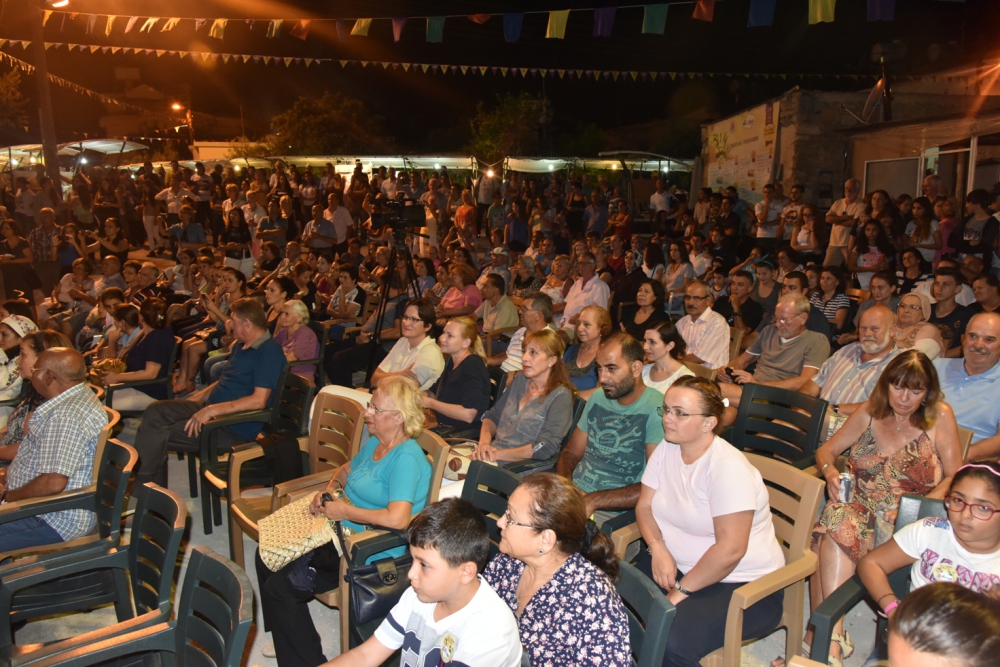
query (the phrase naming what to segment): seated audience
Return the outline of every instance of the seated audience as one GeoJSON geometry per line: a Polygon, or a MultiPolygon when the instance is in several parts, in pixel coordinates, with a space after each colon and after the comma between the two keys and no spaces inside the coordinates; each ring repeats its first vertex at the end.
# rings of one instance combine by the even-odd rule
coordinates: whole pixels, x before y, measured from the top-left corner
{"type": "Polygon", "coordinates": [[[594,389],[598,382],[596,363],[597,352],[602,340],[606,339],[611,333],[611,319],[607,311],[599,306],[592,305],[580,312],[577,324],[577,342],[569,346],[564,356],[570,380],[579,392],[586,392],[594,389]]]}
{"type": "MultiPolygon", "coordinates": [[[[274,339],[282,348],[286,359],[289,364],[302,360],[315,359],[319,357],[320,345],[316,334],[309,326],[309,310],[302,301],[292,299],[284,304],[277,323],[277,332],[274,339]]],[[[308,365],[292,365],[289,371],[294,374],[312,380],[316,372],[316,367],[313,363],[308,365]]]]}
{"type": "MultiPolygon", "coordinates": [[[[181,400],[155,401],[146,408],[134,443],[140,457],[135,482],[141,484],[151,481],[167,487],[167,446],[180,446],[188,450],[197,445],[202,425],[212,418],[246,410],[262,410],[271,404],[286,362],[281,346],[267,333],[265,313],[261,305],[254,299],[245,298],[234,301],[230,308],[230,321],[235,341],[228,361],[219,380],[181,400]]],[[[215,432],[216,444],[223,450],[234,445],[254,441],[263,426],[263,422],[250,422],[220,429],[215,432]]]]}
{"type": "MultiPolygon", "coordinates": [[[[26,335],[39,330],[34,322],[26,317],[15,315],[11,315],[0,322],[0,400],[7,401],[19,398],[22,394],[22,387],[23,383],[18,362],[22,340],[26,335]]],[[[12,406],[0,406],[0,428],[13,410],[12,406]]]]}
{"type": "Polygon", "coordinates": [[[481,320],[481,329],[485,334],[500,329],[507,329],[518,326],[519,321],[517,306],[504,294],[502,277],[498,274],[488,274],[483,282],[482,294],[484,302],[474,311],[475,319],[481,320]]]}
{"type": "Polygon", "coordinates": [[[450,269],[451,288],[446,292],[437,307],[438,318],[442,320],[471,314],[482,304],[482,296],[475,284],[476,272],[469,264],[459,262],[453,264],[450,269]]]}
{"type": "MultiPolygon", "coordinates": [[[[392,377],[386,379],[374,392],[364,415],[371,435],[351,461],[338,468],[324,491],[335,498],[324,502],[321,493],[315,494],[310,510],[338,523],[349,534],[364,531],[369,524],[405,530],[413,513],[423,510],[429,493],[431,468],[423,451],[415,439],[422,433],[424,418],[420,392],[412,378],[392,377]]],[[[273,644],[264,648],[264,656],[276,657],[280,665],[302,667],[315,667],[326,662],[320,636],[313,623],[308,605],[316,593],[338,587],[340,559],[333,544],[329,543],[303,557],[310,572],[315,573],[310,586],[303,590],[299,577],[293,584],[292,575],[300,561],[295,561],[272,573],[257,554],[255,561],[265,631],[271,633],[273,644]]],[[[380,554],[375,558],[400,556],[405,549],[399,547],[380,554]]]]}
{"type": "Polygon", "coordinates": [[[750,298],[754,282],[753,275],[745,271],[739,271],[732,276],[729,288],[729,295],[727,299],[717,300],[713,305],[713,310],[724,317],[728,325],[743,332],[745,345],[741,345],[741,349],[747,347],[755,336],[755,332],[764,320],[764,308],[756,301],[750,298]]]}
{"type": "MultiPolygon", "coordinates": [[[[851,577],[860,559],[892,536],[900,496],[905,493],[943,498],[962,460],[955,417],[951,407],[944,402],[936,371],[928,358],[918,351],[905,351],[891,361],[876,383],[869,399],[855,410],[841,429],[816,452],[816,464],[826,481],[829,500],[815,529],[818,539],[813,547],[819,556],[819,567],[811,582],[810,601],[813,609],[851,577]],[[841,500],[841,483],[835,458],[849,450],[847,465],[855,477],[853,497],[848,503],[841,500]]],[[[840,658],[854,650],[841,620],[836,624],[830,654],[832,658],[840,658]]]]}
{"type": "Polygon", "coordinates": [[[974,460],[982,458],[1000,458],[1000,403],[997,393],[1000,368],[1000,314],[982,313],[973,316],[967,327],[963,343],[964,358],[935,360],[934,365],[940,379],[941,387],[953,408],[959,427],[973,431],[974,436],[966,460],[974,460]]]}
{"type": "Polygon", "coordinates": [[[726,365],[730,359],[730,333],[726,318],[712,309],[712,293],[708,284],[700,280],[694,280],[685,289],[684,304],[685,314],[677,323],[677,330],[683,338],[686,350],[685,354],[674,354],[678,359],[703,365],[712,369],[717,369],[726,365]]]}
{"type": "Polygon", "coordinates": [[[862,403],[868,399],[875,385],[888,363],[901,352],[896,346],[893,327],[894,315],[886,306],[877,305],[866,310],[860,321],[859,332],[860,340],[842,347],[824,362],[818,373],[804,384],[800,390],[804,394],[820,398],[828,402],[827,417],[828,428],[823,440],[833,435],[862,403]]]}
{"type": "MultiPolygon", "coordinates": [[[[172,330],[166,326],[166,303],[162,298],[154,297],[144,300],[138,310],[138,329],[136,342],[130,345],[123,358],[125,362],[125,372],[109,373],[103,377],[104,385],[167,378],[172,370],[169,366],[175,342],[172,330]]],[[[142,411],[154,401],[167,399],[167,388],[163,383],[135,388],[125,388],[114,391],[112,407],[116,410],[142,411]]]]}
{"type": "Polygon", "coordinates": [[[732,372],[723,372],[719,374],[723,395],[729,400],[732,407],[738,406],[742,391],[742,385],[749,382],[795,391],[799,391],[815,375],[829,356],[829,340],[821,335],[804,329],[811,303],[801,294],[790,294],[780,299],[775,312],[774,321],[750,347],[732,362],[732,372]],[[745,370],[752,362],[756,362],[756,368],[752,374],[745,370]]]}
{"type": "Polygon", "coordinates": [[[862,316],[868,309],[876,305],[887,307],[893,314],[897,311],[900,297],[895,294],[898,285],[895,277],[890,271],[878,271],[872,275],[869,285],[871,297],[859,303],[852,324],[854,330],[849,333],[842,333],[836,341],[842,346],[857,341],[860,333],[859,327],[862,316]]]}
{"type": "MultiPolygon", "coordinates": [[[[482,415],[490,408],[491,388],[490,377],[486,367],[486,356],[474,320],[468,317],[454,318],[447,323],[439,339],[438,355],[449,355],[437,380],[424,397],[423,402],[424,408],[432,412],[440,433],[457,436],[474,436],[480,432],[482,415]]],[[[433,338],[427,337],[432,347],[433,338]]]]}
{"type": "Polygon", "coordinates": [[[985,273],[975,278],[972,282],[973,292],[975,296],[976,302],[970,306],[971,310],[975,313],[984,312],[998,312],[1000,309],[1000,279],[994,273],[985,273]]]}
{"type": "Polygon", "coordinates": [[[566,435],[572,426],[572,407],[575,391],[562,358],[565,346],[561,338],[550,328],[525,334],[523,340],[522,371],[518,373],[483,418],[477,446],[470,457],[474,460],[497,461],[516,461],[526,459],[547,459],[557,454],[566,435]]]}
{"type": "Polygon", "coordinates": [[[944,345],[940,356],[950,358],[960,357],[962,353],[962,338],[967,324],[973,313],[968,307],[958,304],[955,299],[959,289],[965,284],[960,270],[949,267],[940,267],[935,270],[932,288],[933,304],[928,322],[939,329],[944,345]]]}
{"type": "Polygon", "coordinates": [[[578,322],[581,311],[588,306],[595,305],[605,310],[609,307],[610,291],[608,285],[598,277],[595,271],[596,261],[592,253],[585,251],[580,257],[577,263],[579,275],[566,294],[564,307],[560,326],[572,336],[578,322]]]}
{"type": "MultiPolygon", "coordinates": [[[[83,356],[75,350],[67,348],[51,348],[41,353],[36,360],[30,382],[44,400],[31,416],[30,423],[13,460],[0,484],[0,502],[8,503],[49,496],[86,487],[92,483],[97,443],[102,429],[108,425],[107,415],[93,391],[85,383],[86,367],[83,356]]],[[[73,540],[85,535],[95,527],[95,512],[83,509],[70,509],[17,519],[0,524],[0,543],[6,551],[73,540]]]]}
{"type": "Polygon", "coordinates": [[[541,289],[543,281],[535,272],[535,263],[533,259],[523,254],[517,261],[513,270],[510,286],[510,298],[516,305],[520,306],[523,300],[528,294],[536,292],[541,289]]]}
{"type": "Polygon", "coordinates": [[[620,329],[639,340],[643,338],[645,331],[658,325],[670,319],[664,309],[664,301],[665,295],[662,284],[652,278],[647,278],[640,283],[636,296],[635,306],[623,307],[619,324],[620,329]]]}
{"type": "Polygon", "coordinates": [[[51,296],[51,301],[38,304],[39,323],[45,327],[61,330],[64,321],[68,322],[73,316],[90,311],[90,305],[85,299],[75,297],[73,292],[79,292],[92,297],[96,297],[94,280],[90,278],[91,266],[89,260],[81,258],[73,261],[72,270],[61,277],[51,296]]]}
{"type": "Polygon", "coordinates": [[[911,248],[903,251],[901,257],[902,269],[896,272],[897,279],[899,286],[899,295],[902,296],[911,292],[915,289],[917,285],[932,280],[933,275],[924,268],[930,265],[926,264],[923,258],[917,249],[911,248]]]}
{"type": "Polygon", "coordinates": [[[492,355],[489,360],[489,365],[500,365],[505,372],[510,373],[521,370],[522,344],[525,337],[528,333],[545,329],[555,330],[552,324],[553,316],[552,301],[546,294],[539,292],[527,294],[518,309],[521,327],[512,336],[506,352],[492,355]]]}
{"type": "Polygon", "coordinates": [[[632,663],[629,641],[629,624],[623,604],[614,587],[619,577],[618,563],[610,540],[587,517],[589,512],[582,494],[567,480],[549,473],[536,473],[526,477],[508,500],[506,513],[497,522],[501,532],[500,553],[488,565],[483,577],[517,617],[521,643],[530,664],[576,665],[598,664],[608,667],[630,667],[632,663]]]}
{"type": "MultiPolygon", "coordinates": [[[[654,449],[643,474],[636,512],[637,524],[649,548],[636,567],[654,581],[678,609],[667,640],[663,666],[698,665],[702,658],[723,645],[730,600],[737,588],[785,566],[784,554],[774,532],[767,491],[759,471],[734,447],[715,434],[725,407],[717,385],[703,378],[685,377],[672,385],[657,411],[662,417],[664,440],[654,449]]],[[[742,633],[747,639],[770,634],[780,621],[783,609],[783,590],[757,601],[744,613],[742,633]]]]}
{"type": "Polygon", "coordinates": [[[901,349],[917,349],[934,361],[944,350],[944,344],[939,328],[927,322],[931,315],[931,304],[927,295],[921,292],[911,292],[902,296],[897,307],[897,319],[893,329],[897,347],[901,349]]]}
{"type": "Polygon", "coordinates": [[[639,493],[639,482],[648,457],[663,436],[662,425],[655,412],[662,402],[662,393],[644,385],[642,374],[644,353],[640,343],[626,334],[615,332],[602,343],[597,354],[601,390],[593,392],[579,421],[556,466],[556,473],[569,479],[585,494],[586,514],[601,523],[618,511],[634,509],[639,493]]]}
{"type": "Polygon", "coordinates": [[[845,286],[842,269],[836,266],[827,266],[822,269],[819,283],[820,289],[809,298],[811,305],[822,312],[831,325],[834,335],[839,335],[847,324],[847,320],[851,305],[850,299],[845,292],[845,286]]]}
{"type": "Polygon", "coordinates": [[[416,299],[407,303],[400,318],[401,328],[401,336],[378,365],[371,378],[371,383],[374,388],[386,377],[402,375],[417,381],[422,391],[430,389],[441,375],[445,364],[441,351],[434,339],[429,335],[435,323],[435,313],[433,305],[427,299],[416,299]]]}
{"type": "Polygon", "coordinates": [[[642,342],[646,363],[641,374],[645,385],[663,393],[677,380],[686,375],[695,374],[682,361],[686,356],[686,342],[671,322],[667,321],[660,324],[656,328],[647,329],[642,342]]]}

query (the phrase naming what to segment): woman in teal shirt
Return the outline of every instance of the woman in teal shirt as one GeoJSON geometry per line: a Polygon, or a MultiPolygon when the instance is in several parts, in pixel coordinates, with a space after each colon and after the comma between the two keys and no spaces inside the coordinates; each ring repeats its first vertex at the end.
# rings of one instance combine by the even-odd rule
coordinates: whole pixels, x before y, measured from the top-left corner
{"type": "MultiPolygon", "coordinates": [[[[415,381],[401,375],[383,379],[374,393],[365,414],[365,420],[371,435],[354,458],[338,470],[324,492],[334,496],[335,500],[322,503],[322,493],[316,494],[311,507],[314,514],[322,512],[329,520],[341,521],[341,526],[349,532],[360,532],[371,524],[405,531],[411,516],[424,508],[430,487],[431,467],[423,451],[415,440],[423,430],[424,415],[421,392],[415,381]]],[[[273,644],[264,648],[264,657],[277,657],[279,667],[316,667],[326,662],[320,638],[311,620],[308,603],[317,591],[331,590],[338,585],[339,560],[332,548],[323,550],[323,567],[310,567],[306,577],[301,576],[303,568],[296,568],[297,561],[276,572],[270,572],[257,553],[256,564],[265,629],[272,633],[273,644]]],[[[377,558],[400,555],[406,548],[402,547],[379,554],[377,558]]]]}

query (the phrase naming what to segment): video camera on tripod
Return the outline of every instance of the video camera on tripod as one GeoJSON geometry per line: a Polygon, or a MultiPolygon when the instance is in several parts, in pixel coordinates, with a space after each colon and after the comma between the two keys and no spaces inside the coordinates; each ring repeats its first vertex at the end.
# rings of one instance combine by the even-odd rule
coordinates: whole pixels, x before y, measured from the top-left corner
{"type": "Polygon", "coordinates": [[[405,238],[407,233],[415,233],[414,228],[421,228],[425,226],[425,213],[424,206],[415,199],[399,199],[395,200],[376,200],[376,208],[370,215],[372,232],[388,225],[392,230],[395,237],[399,243],[405,238]]]}

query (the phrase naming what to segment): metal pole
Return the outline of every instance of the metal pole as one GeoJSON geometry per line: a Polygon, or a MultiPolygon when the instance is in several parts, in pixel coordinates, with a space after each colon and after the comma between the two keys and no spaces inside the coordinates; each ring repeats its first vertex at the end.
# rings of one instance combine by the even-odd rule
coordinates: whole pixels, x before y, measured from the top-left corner
{"type": "Polygon", "coordinates": [[[46,55],[42,25],[44,0],[34,0],[32,10],[35,14],[30,22],[32,34],[32,47],[35,63],[39,109],[40,131],[46,172],[56,186],[56,192],[62,194],[62,185],[58,162],[58,147],[56,140],[51,93],[49,84],[46,55]]]}

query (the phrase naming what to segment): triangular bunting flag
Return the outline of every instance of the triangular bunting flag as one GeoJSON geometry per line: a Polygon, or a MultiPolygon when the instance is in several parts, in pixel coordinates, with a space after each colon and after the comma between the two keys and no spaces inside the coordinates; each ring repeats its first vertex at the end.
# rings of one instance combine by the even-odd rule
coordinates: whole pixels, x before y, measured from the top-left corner
{"type": "Polygon", "coordinates": [[[484,66],[480,66],[479,68],[481,75],[485,75],[486,71],[487,71],[488,67],[484,66]]]}
{"type": "MultiPolygon", "coordinates": [[[[599,81],[600,79],[601,72],[600,71],[596,71],[595,70],[594,75],[595,80],[599,81]]],[[[604,77],[607,78],[607,77],[608,76],[604,77]]]]}
{"type": "Polygon", "coordinates": [[[391,63],[387,62],[383,62],[381,63],[380,63],[383,67],[384,70],[387,70],[391,63]]]}
{"type": "Polygon", "coordinates": [[[349,62],[346,60],[340,60],[340,64],[342,65],[342,68],[346,68],[346,64],[349,62]]]}
{"type": "Polygon", "coordinates": [[[638,72],[634,71],[630,72],[631,75],[634,82],[636,80],[638,76],[638,72]]]}
{"type": "Polygon", "coordinates": [[[161,57],[165,52],[166,54],[166,50],[157,50],[156,53],[157,57],[161,57]]]}
{"type": "Polygon", "coordinates": [[[403,67],[405,72],[408,72],[411,65],[410,63],[403,63],[403,67]]]}
{"type": "Polygon", "coordinates": [[[262,58],[262,56],[257,55],[252,57],[255,63],[257,63],[261,62],[262,58]]]}
{"type": "Polygon", "coordinates": [[[505,78],[509,69],[509,68],[504,67],[500,67],[500,71],[505,78]]]}
{"type": "Polygon", "coordinates": [[[90,47],[90,53],[94,53],[101,47],[97,45],[93,45],[91,46],[90,47]]]}
{"type": "Polygon", "coordinates": [[[143,25],[140,29],[140,33],[145,31],[146,32],[151,32],[153,28],[160,18],[157,17],[150,17],[145,21],[143,25]]]}
{"type": "Polygon", "coordinates": [[[650,72],[650,74],[651,80],[655,81],[658,73],[656,72],[650,72]]]}
{"type": "Polygon", "coordinates": [[[463,75],[467,74],[468,66],[460,66],[460,68],[462,72],[463,75]]]}
{"type": "Polygon", "coordinates": [[[449,68],[452,73],[456,73],[458,69],[458,67],[453,65],[449,67],[449,68]]]}
{"type": "MultiPolygon", "coordinates": [[[[544,79],[547,76],[548,72],[548,70],[544,69],[539,70],[539,72],[544,79]]],[[[534,74],[534,69],[533,72],[534,74]]]]}
{"type": "Polygon", "coordinates": [[[167,19],[167,20],[161,29],[161,32],[164,32],[172,30],[179,23],[181,19],[176,17],[172,17],[167,19]]]}
{"type": "Polygon", "coordinates": [[[282,21],[281,19],[276,19],[268,22],[268,26],[267,30],[266,37],[272,39],[278,37],[280,33],[280,29],[282,21]]]}
{"type": "Polygon", "coordinates": [[[617,81],[619,77],[619,72],[615,71],[612,74],[613,77],[615,81],[617,81]]]}
{"type": "Polygon", "coordinates": [[[350,34],[353,36],[367,36],[372,22],[372,18],[360,18],[356,20],[350,34]]]}
{"type": "Polygon", "coordinates": [[[290,66],[294,59],[290,57],[284,57],[283,60],[286,66],[286,68],[290,66]]]}
{"type": "MultiPolygon", "coordinates": [[[[265,64],[270,64],[273,58],[272,56],[264,56],[263,59],[265,64]]],[[[346,61],[342,61],[342,63],[344,62],[346,61]]]]}
{"type": "Polygon", "coordinates": [[[408,20],[406,17],[398,17],[396,18],[392,18],[392,22],[393,38],[394,42],[399,42],[401,38],[402,32],[408,20]]]}
{"type": "Polygon", "coordinates": [[[209,31],[209,36],[220,40],[224,38],[224,33],[228,19],[215,19],[212,24],[209,31]]]}
{"type": "Polygon", "coordinates": [[[231,57],[231,54],[223,54],[222,57],[224,63],[228,64],[231,57]]]}
{"type": "Polygon", "coordinates": [[[560,79],[564,78],[566,71],[567,70],[561,69],[557,70],[560,79]]]}
{"type": "Polygon", "coordinates": [[[697,2],[692,17],[692,19],[710,22],[713,21],[715,0],[697,0],[697,2]]]}
{"type": "Polygon", "coordinates": [[[469,20],[473,22],[481,25],[486,23],[490,18],[492,14],[474,14],[468,16],[469,20]]]}
{"type": "MultiPolygon", "coordinates": [[[[31,43],[31,42],[26,40],[22,40],[21,43],[21,47],[26,50],[27,48],[31,43]]],[[[93,54],[93,47],[91,51],[93,54]]]]}
{"type": "Polygon", "coordinates": [[[675,72],[669,72],[669,74],[672,80],[675,80],[677,75],[677,73],[675,72]]]}
{"type": "Polygon", "coordinates": [[[528,71],[528,69],[526,68],[520,68],[519,70],[522,75],[522,78],[526,78],[528,71]]]}
{"type": "Polygon", "coordinates": [[[131,17],[126,25],[125,33],[130,32],[134,27],[139,19],[139,17],[131,17]]]}
{"type": "Polygon", "coordinates": [[[429,43],[441,43],[443,40],[443,33],[446,17],[440,16],[435,17],[428,17],[427,20],[425,41],[429,43]]]}
{"type": "Polygon", "coordinates": [[[834,22],[836,0],[809,0],[808,22],[811,25],[823,22],[834,22]]]}
{"type": "Polygon", "coordinates": [[[115,47],[111,47],[111,51],[113,54],[117,54],[121,49],[123,47],[113,46],[115,47]]]}
{"type": "Polygon", "coordinates": [[[309,29],[309,24],[311,23],[311,19],[302,19],[295,23],[290,31],[290,35],[304,41],[307,37],[309,29]]]}
{"type": "Polygon", "coordinates": [[[644,17],[642,27],[642,34],[664,34],[665,24],[668,11],[668,4],[659,4],[657,5],[644,5],[644,17]]]}
{"type": "Polygon", "coordinates": [[[305,58],[304,61],[307,68],[311,65],[314,59],[312,58],[305,58]]]}
{"type": "Polygon", "coordinates": [[[545,38],[564,39],[567,24],[570,10],[554,10],[549,12],[549,18],[545,38]]]}
{"type": "Polygon", "coordinates": [[[47,50],[51,49],[54,44],[55,43],[44,43],[44,47],[46,51],[47,50]]]}
{"type": "Polygon", "coordinates": [[[45,10],[43,13],[43,19],[42,23],[43,27],[46,26],[53,13],[53,11],[49,10],[45,10]]]}
{"type": "Polygon", "coordinates": [[[369,64],[369,61],[360,61],[362,66],[363,67],[367,67],[367,64],[369,64]]]}

